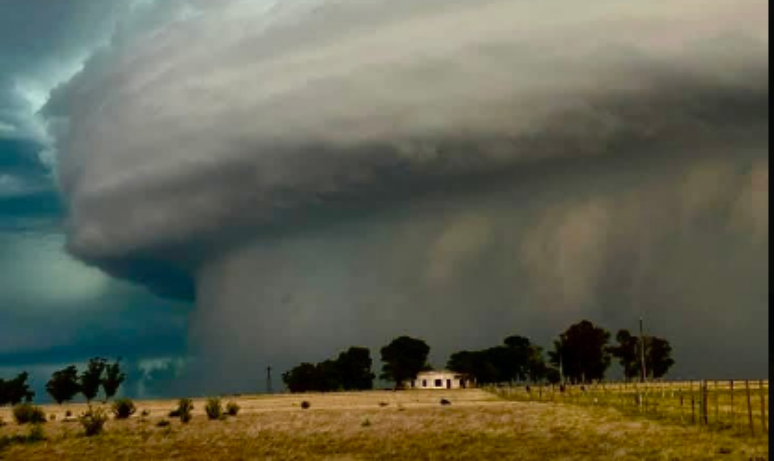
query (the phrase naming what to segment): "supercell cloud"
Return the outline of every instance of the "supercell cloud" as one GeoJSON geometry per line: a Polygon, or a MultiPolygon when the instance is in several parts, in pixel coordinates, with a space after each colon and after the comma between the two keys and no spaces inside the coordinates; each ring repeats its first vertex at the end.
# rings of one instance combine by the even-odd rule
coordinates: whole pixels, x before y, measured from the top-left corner
{"type": "MultiPolygon", "coordinates": [[[[69,250],[78,257],[114,275],[143,284],[160,295],[198,299],[190,333],[197,355],[234,374],[244,360],[285,365],[355,343],[376,346],[399,332],[423,335],[442,352],[487,344],[505,334],[522,331],[543,341],[583,315],[614,328],[629,326],[644,309],[655,332],[675,338],[685,373],[768,373],[766,320],[768,316],[768,3],[760,0],[662,2],[477,0],[264,2],[199,0],[147,5],[145,20],[129,19],[73,80],[57,89],[44,111],[58,151],[59,182],[69,208],[69,250]],[[730,349],[715,339],[727,335],[739,338],[730,349]],[[706,362],[707,352],[722,360],[722,369],[706,362]]],[[[244,384],[258,378],[261,365],[240,376],[244,384]]]]}

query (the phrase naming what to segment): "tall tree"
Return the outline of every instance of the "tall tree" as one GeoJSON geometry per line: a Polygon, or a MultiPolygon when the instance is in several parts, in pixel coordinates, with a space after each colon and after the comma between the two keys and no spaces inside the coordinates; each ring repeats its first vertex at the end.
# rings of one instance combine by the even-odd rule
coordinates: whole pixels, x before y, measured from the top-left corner
{"type": "Polygon", "coordinates": [[[668,340],[656,337],[646,337],[646,363],[649,377],[659,379],[667,375],[676,362],[672,357],[673,348],[668,340]]]}
{"type": "Polygon", "coordinates": [[[317,368],[314,364],[308,363],[304,363],[290,370],[282,375],[283,382],[291,393],[303,393],[318,390],[318,373],[317,368]]]}
{"type": "Polygon", "coordinates": [[[88,402],[90,402],[96,398],[103,383],[103,375],[107,365],[107,360],[100,358],[93,358],[87,363],[87,368],[80,376],[79,381],[81,392],[88,402]]]}
{"type": "Polygon", "coordinates": [[[102,385],[105,395],[108,400],[115,396],[119,388],[123,384],[127,377],[125,373],[121,369],[120,363],[121,359],[119,358],[115,363],[105,365],[104,378],[102,381],[102,385]]]}
{"type": "Polygon", "coordinates": [[[585,320],[572,326],[554,342],[554,350],[549,353],[551,363],[562,370],[566,379],[578,383],[604,379],[611,362],[611,357],[608,347],[611,335],[607,330],[600,328],[588,321],[585,320]]]}
{"type": "Polygon", "coordinates": [[[345,390],[368,390],[373,389],[373,381],[375,376],[372,372],[372,359],[370,355],[370,350],[366,348],[352,347],[347,351],[341,353],[336,361],[336,365],[341,382],[341,387],[345,390]]]}
{"type": "Polygon", "coordinates": [[[35,391],[32,391],[28,383],[29,375],[27,372],[22,372],[13,379],[6,381],[0,379],[0,406],[11,405],[16,405],[23,402],[31,402],[35,395],[35,391]]]}
{"type": "Polygon", "coordinates": [[[60,405],[63,403],[71,401],[80,391],[80,388],[77,369],[73,364],[65,369],[54,372],[51,378],[46,385],[47,393],[60,405]]]}
{"type": "MultiPolygon", "coordinates": [[[[627,379],[640,379],[642,375],[642,355],[640,338],[633,335],[627,330],[620,330],[617,337],[618,344],[610,349],[611,353],[619,362],[627,379]]],[[[672,357],[673,348],[667,339],[650,336],[645,336],[645,366],[648,378],[660,379],[666,376],[675,363],[672,357]]]]}
{"type": "Polygon", "coordinates": [[[408,381],[415,379],[420,372],[429,368],[427,361],[430,352],[430,348],[423,340],[412,338],[407,336],[403,336],[394,340],[388,345],[381,349],[381,358],[384,365],[381,374],[382,379],[393,381],[396,388],[400,388],[408,381]]]}

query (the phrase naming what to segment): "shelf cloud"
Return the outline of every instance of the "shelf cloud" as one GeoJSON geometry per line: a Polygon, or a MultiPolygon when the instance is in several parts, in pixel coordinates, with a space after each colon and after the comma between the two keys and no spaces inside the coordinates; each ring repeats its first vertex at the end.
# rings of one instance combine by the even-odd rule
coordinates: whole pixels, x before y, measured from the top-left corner
{"type": "MultiPolygon", "coordinates": [[[[452,347],[451,332],[474,344],[501,330],[526,328],[544,336],[582,315],[621,324],[635,311],[650,308],[661,328],[676,332],[699,314],[704,325],[738,334],[768,312],[768,260],[760,252],[768,248],[768,3],[759,0],[646,2],[481,0],[260,2],[199,0],[151,6],[145,20],[129,20],[72,80],[56,89],[42,112],[57,141],[59,184],[69,207],[69,250],[80,259],[165,296],[198,300],[191,335],[203,356],[216,357],[226,370],[243,355],[283,361],[316,351],[318,342],[335,335],[335,343],[381,341],[402,327],[435,340],[441,351],[452,347]],[[722,301],[734,305],[739,324],[731,327],[722,301]],[[439,317],[446,319],[444,335],[432,328],[439,317]]],[[[711,337],[698,334],[683,340],[683,351],[696,355],[711,337]]],[[[768,339],[750,335],[739,347],[757,347],[768,339]]]]}

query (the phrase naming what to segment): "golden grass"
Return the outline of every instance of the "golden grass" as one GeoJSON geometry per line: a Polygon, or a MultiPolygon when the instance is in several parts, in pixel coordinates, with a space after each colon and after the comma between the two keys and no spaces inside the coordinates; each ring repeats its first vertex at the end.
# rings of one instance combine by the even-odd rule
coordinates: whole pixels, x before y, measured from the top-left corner
{"type": "MultiPolygon", "coordinates": [[[[57,414],[57,421],[46,424],[47,442],[32,444],[15,444],[0,452],[0,459],[39,460],[137,459],[146,460],[178,459],[335,460],[383,459],[430,460],[480,459],[487,460],[620,459],[624,460],[721,459],[735,460],[768,459],[768,441],[748,439],[630,418],[612,409],[506,401],[480,390],[455,391],[379,392],[320,395],[288,395],[236,398],[242,409],[238,417],[222,421],[208,421],[204,413],[205,400],[195,400],[194,420],[186,426],[175,420],[168,429],[155,426],[176,404],[172,401],[138,402],[138,415],[127,421],[109,421],[104,435],[91,439],[84,437],[79,423],[62,421],[66,408],[46,407],[47,414],[57,414]],[[442,408],[440,398],[448,398],[454,404],[442,408]],[[305,400],[311,403],[310,410],[301,410],[300,403],[305,400]],[[143,410],[151,411],[148,418],[138,417],[143,410]]],[[[26,433],[29,429],[10,424],[0,429],[0,437],[26,433]]],[[[9,409],[1,409],[0,415],[7,423],[10,419],[9,409]]],[[[69,406],[74,415],[83,410],[83,406],[69,406]]]]}

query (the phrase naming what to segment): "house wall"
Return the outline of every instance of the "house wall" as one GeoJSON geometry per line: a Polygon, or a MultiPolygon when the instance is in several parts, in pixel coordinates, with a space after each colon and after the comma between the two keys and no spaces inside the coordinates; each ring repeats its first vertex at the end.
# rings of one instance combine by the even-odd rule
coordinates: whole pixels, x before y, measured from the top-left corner
{"type": "Polygon", "coordinates": [[[432,372],[422,373],[414,381],[407,383],[405,387],[411,389],[453,389],[470,388],[474,387],[474,382],[461,375],[453,373],[432,372]]]}

